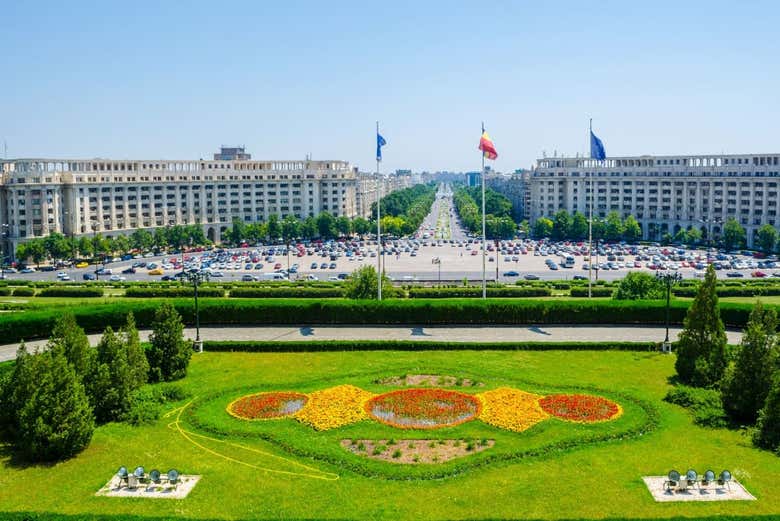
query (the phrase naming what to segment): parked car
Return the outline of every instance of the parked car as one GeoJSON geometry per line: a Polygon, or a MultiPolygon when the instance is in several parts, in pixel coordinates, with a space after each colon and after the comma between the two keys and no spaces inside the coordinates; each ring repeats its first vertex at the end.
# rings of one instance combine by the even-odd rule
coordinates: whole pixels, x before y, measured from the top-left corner
{"type": "Polygon", "coordinates": [[[755,278],[762,278],[767,277],[767,273],[759,270],[755,270],[757,271],[752,272],[751,276],[755,278]]]}
{"type": "Polygon", "coordinates": [[[134,274],[136,273],[136,269],[132,267],[129,267],[123,270],[122,271],[123,274],[134,274]]]}
{"type": "Polygon", "coordinates": [[[246,275],[243,275],[241,280],[244,282],[252,282],[256,280],[254,276],[248,274],[244,274],[246,275]]]}
{"type": "Polygon", "coordinates": [[[734,271],[730,272],[727,272],[726,276],[730,278],[740,278],[744,277],[744,274],[740,272],[734,271]]]}
{"type": "Polygon", "coordinates": [[[525,280],[539,280],[539,276],[529,273],[530,274],[526,274],[524,277],[525,280]]]}
{"type": "Polygon", "coordinates": [[[95,274],[86,272],[88,273],[83,273],[82,278],[86,281],[96,280],[96,278],[95,274]]]}
{"type": "Polygon", "coordinates": [[[80,268],[80,269],[89,267],[87,262],[80,262],[75,265],[76,268],[80,268]]]}
{"type": "Polygon", "coordinates": [[[155,268],[148,271],[148,275],[152,276],[163,275],[164,273],[165,272],[161,269],[159,268],[155,268]]]}
{"type": "Polygon", "coordinates": [[[515,277],[519,276],[519,273],[517,271],[511,270],[504,273],[503,276],[508,277],[515,277]]]}
{"type": "Polygon", "coordinates": [[[109,279],[109,281],[114,282],[123,282],[127,279],[126,278],[119,275],[111,275],[109,279]]]}

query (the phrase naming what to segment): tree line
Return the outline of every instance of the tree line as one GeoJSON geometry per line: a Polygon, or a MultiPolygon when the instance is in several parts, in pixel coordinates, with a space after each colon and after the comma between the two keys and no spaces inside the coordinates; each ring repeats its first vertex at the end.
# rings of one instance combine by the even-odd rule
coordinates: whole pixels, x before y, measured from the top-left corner
{"type": "MultiPolygon", "coordinates": [[[[487,188],[485,192],[485,230],[487,239],[512,239],[517,231],[517,225],[511,217],[512,205],[508,198],[492,189],[487,188]]],[[[460,186],[454,193],[453,200],[461,222],[472,234],[482,234],[482,197],[481,188],[460,186]]]]}
{"type": "MultiPolygon", "coordinates": [[[[107,326],[96,348],[92,348],[83,329],[79,327],[72,314],[66,313],[57,320],[45,350],[30,354],[23,343],[18,350],[13,370],[0,376],[0,436],[11,444],[28,461],[52,461],[74,456],[89,444],[96,424],[127,420],[132,410],[142,399],[141,389],[145,384],[179,379],[185,376],[192,352],[191,342],[184,340],[181,317],[170,304],[164,303],[156,310],[148,349],[143,349],[132,313],[128,315],[124,326],[117,332],[107,326]]],[[[149,412],[142,410],[134,414],[143,416],[149,412]]]]}
{"type": "MultiPolygon", "coordinates": [[[[538,218],[533,225],[532,233],[535,238],[551,238],[557,240],[584,240],[588,238],[589,230],[587,217],[577,210],[572,216],[567,210],[559,210],[552,219],[545,217],[538,218]]],[[[618,241],[623,240],[630,242],[637,242],[642,237],[642,230],[635,218],[631,214],[623,220],[616,211],[612,211],[604,218],[593,217],[592,226],[592,236],[594,240],[618,241]]]]}
{"type": "MultiPolygon", "coordinates": [[[[420,184],[394,192],[382,198],[380,202],[381,218],[381,226],[383,233],[393,236],[399,237],[407,235],[411,235],[417,231],[425,218],[429,214],[434,201],[437,188],[436,183],[420,184]]],[[[376,215],[376,203],[372,203],[372,214],[376,215]]]]}
{"type": "Polygon", "coordinates": [[[370,233],[373,229],[370,221],[362,217],[351,219],[345,216],[336,217],[328,212],[322,212],[318,215],[300,219],[292,215],[287,215],[283,219],[273,213],[266,222],[246,223],[238,219],[234,219],[231,228],[222,236],[225,242],[236,245],[245,242],[255,243],[268,240],[275,241],[280,240],[289,241],[295,239],[303,239],[307,240],[316,239],[330,240],[335,238],[348,236],[352,234],[363,235],[370,233]]]}

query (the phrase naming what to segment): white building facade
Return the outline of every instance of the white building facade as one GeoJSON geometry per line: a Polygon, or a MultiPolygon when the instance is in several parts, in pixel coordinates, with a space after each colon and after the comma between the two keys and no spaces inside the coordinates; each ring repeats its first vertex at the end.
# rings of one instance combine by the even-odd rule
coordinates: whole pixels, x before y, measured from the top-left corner
{"type": "Polygon", "coordinates": [[[571,213],[578,211],[588,216],[592,189],[593,216],[602,218],[614,210],[624,217],[632,214],[641,225],[644,240],[658,240],[666,233],[674,234],[682,228],[696,227],[701,229],[704,237],[721,237],[723,222],[733,217],[746,229],[748,246],[753,245],[756,231],[764,224],[778,226],[780,169],[780,154],[746,154],[736,155],[614,157],[601,162],[582,158],[549,158],[539,159],[528,180],[529,205],[526,210],[531,222],[541,217],[551,217],[562,208],[571,213]]]}
{"type": "Polygon", "coordinates": [[[218,242],[235,218],[250,222],[266,221],[270,215],[305,217],[326,211],[336,216],[354,217],[356,213],[356,174],[347,161],[340,161],[170,160],[48,159],[0,159],[0,226],[5,252],[13,252],[20,242],[56,232],[75,237],[95,233],[111,236],[130,233],[135,229],[187,224],[201,224],[209,239],[218,242]]]}

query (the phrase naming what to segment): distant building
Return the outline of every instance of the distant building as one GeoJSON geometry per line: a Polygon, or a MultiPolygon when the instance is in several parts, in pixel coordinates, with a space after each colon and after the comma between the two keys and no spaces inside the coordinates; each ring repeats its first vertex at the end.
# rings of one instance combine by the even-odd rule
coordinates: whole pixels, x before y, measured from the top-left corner
{"type": "Polygon", "coordinates": [[[480,172],[467,172],[466,175],[466,182],[467,186],[472,187],[480,186],[481,184],[480,172]]]}
{"type": "Polygon", "coordinates": [[[245,153],[245,146],[237,147],[227,147],[223,145],[220,148],[220,152],[213,155],[213,159],[216,161],[245,160],[251,160],[251,154],[245,153]]]}
{"type": "Polygon", "coordinates": [[[519,222],[527,217],[526,212],[529,205],[530,194],[528,181],[531,172],[520,169],[516,170],[514,174],[496,174],[486,176],[486,186],[500,193],[508,198],[512,204],[512,215],[513,219],[519,222]]]}

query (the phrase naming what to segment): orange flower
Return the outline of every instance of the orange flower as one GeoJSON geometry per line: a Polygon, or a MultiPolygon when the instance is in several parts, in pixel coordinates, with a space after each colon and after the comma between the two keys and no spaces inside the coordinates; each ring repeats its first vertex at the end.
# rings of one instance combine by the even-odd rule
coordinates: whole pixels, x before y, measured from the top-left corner
{"type": "Polygon", "coordinates": [[[317,430],[328,430],[356,422],[367,418],[364,408],[365,402],[375,395],[352,385],[341,385],[333,388],[313,392],[308,394],[309,401],[295,416],[298,421],[309,425],[317,430]]]}
{"type": "Polygon", "coordinates": [[[525,431],[550,416],[540,407],[539,402],[541,396],[510,388],[503,387],[490,391],[486,391],[476,396],[482,401],[483,407],[479,419],[486,423],[500,428],[518,432],[525,431]]]}

